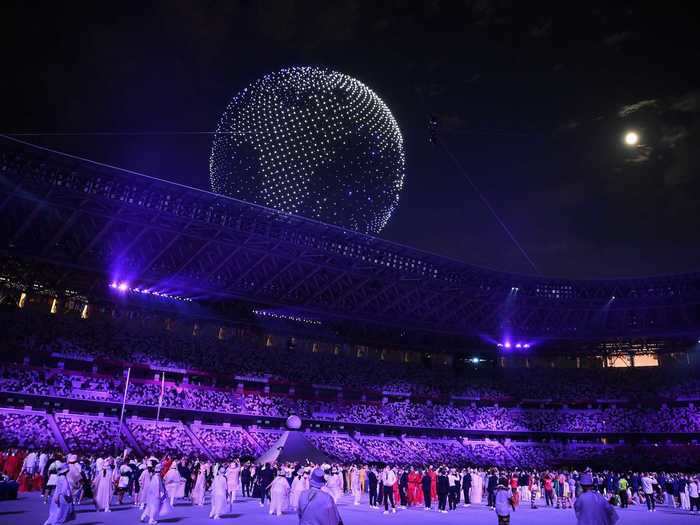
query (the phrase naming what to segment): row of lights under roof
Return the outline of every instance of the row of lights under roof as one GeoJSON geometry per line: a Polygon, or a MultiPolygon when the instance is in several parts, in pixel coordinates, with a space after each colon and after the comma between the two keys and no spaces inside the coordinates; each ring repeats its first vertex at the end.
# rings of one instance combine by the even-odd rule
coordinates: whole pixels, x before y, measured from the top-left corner
{"type": "Polygon", "coordinates": [[[272,312],[263,310],[253,310],[254,314],[261,317],[265,317],[283,320],[287,320],[302,323],[314,325],[322,325],[321,321],[317,319],[306,318],[301,316],[284,314],[276,312],[272,312]]]}
{"type": "Polygon", "coordinates": [[[132,293],[144,295],[149,295],[161,298],[169,299],[186,302],[192,302],[192,299],[176,295],[149,289],[147,288],[132,287],[125,281],[118,282],[113,280],[109,285],[110,288],[122,293],[132,293]]]}

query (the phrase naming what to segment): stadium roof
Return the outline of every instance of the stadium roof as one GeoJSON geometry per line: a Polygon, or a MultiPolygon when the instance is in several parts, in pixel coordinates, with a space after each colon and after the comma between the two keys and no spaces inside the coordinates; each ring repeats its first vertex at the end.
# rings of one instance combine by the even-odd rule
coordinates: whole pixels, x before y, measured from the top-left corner
{"type": "Polygon", "coordinates": [[[59,283],[75,285],[89,275],[93,281],[81,283],[90,289],[117,280],[202,300],[240,299],[322,317],[347,319],[463,335],[480,335],[496,339],[506,336],[537,338],[578,338],[645,335],[698,335],[700,331],[700,273],[613,280],[573,280],[509,274],[485,269],[320,222],[33,146],[7,136],[0,138],[0,253],[5,257],[59,268],[54,277],[59,283]]]}

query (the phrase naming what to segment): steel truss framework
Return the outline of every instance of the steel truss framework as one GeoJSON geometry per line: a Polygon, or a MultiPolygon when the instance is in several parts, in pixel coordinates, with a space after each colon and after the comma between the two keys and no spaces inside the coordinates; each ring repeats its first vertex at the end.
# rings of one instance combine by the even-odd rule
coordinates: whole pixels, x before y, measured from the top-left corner
{"type": "Polygon", "coordinates": [[[0,252],[6,257],[55,266],[58,285],[76,286],[81,274],[100,275],[103,283],[116,278],[206,300],[242,299],[319,316],[394,325],[452,334],[549,338],[579,338],[630,335],[697,335],[700,330],[700,273],[618,280],[568,280],[509,274],[483,269],[362,234],[173,183],[54,154],[0,138],[0,252]]]}

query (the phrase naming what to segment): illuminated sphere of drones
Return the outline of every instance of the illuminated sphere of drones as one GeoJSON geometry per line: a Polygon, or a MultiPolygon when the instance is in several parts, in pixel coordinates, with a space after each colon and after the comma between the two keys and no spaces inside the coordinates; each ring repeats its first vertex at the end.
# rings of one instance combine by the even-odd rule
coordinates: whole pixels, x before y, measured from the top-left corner
{"type": "Polygon", "coordinates": [[[386,225],[397,205],[403,184],[405,163],[402,136],[397,123],[386,104],[366,85],[342,73],[313,67],[291,67],[268,75],[256,81],[235,96],[222,116],[215,134],[210,161],[210,177],[213,190],[222,194],[288,212],[343,226],[360,232],[376,234],[386,225]]]}

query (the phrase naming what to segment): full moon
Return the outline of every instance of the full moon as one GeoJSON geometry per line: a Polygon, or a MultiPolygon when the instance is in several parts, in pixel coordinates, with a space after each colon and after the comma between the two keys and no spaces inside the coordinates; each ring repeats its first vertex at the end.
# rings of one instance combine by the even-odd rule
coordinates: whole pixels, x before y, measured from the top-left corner
{"type": "Polygon", "coordinates": [[[626,134],[624,138],[626,144],[630,146],[637,145],[639,140],[639,135],[635,132],[631,131],[627,133],[626,134]]]}

